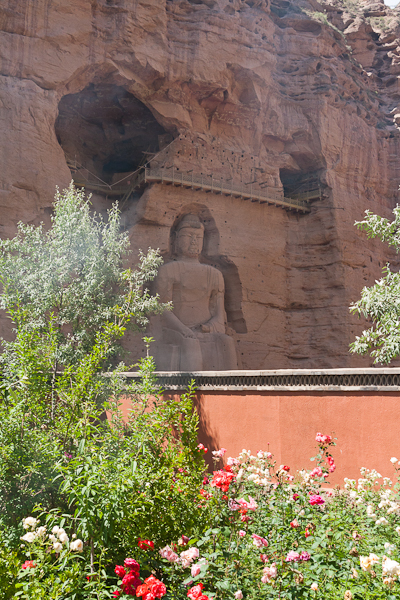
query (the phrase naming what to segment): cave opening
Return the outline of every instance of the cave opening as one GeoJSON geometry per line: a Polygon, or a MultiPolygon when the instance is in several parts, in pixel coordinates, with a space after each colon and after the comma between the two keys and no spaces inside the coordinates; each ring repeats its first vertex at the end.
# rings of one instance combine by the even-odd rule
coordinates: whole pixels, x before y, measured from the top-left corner
{"type": "Polygon", "coordinates": [[[282,168],[280,171],[280,178],[283,188],[285,197],[290,198],[294,198],[306,195],[310,199],[321,197],[322,192],[325,185],[322,183],[321,178],[323,170],[305,171],[298,171],[282,168]]]}
{"type": "Polygon", "coordinates": [[[78,93],[65,95],[59,102],[59,112],[55,126],[57,138],[64,152],[70,168],[85,169],[89,173],[107,183],[112,183],[120,174],[134,171],[148,161],[151,157],[174,139],[174,131],[167,131],[161,126],[147,107],[124,87],[111,84],[91,84],[78,93]]]}

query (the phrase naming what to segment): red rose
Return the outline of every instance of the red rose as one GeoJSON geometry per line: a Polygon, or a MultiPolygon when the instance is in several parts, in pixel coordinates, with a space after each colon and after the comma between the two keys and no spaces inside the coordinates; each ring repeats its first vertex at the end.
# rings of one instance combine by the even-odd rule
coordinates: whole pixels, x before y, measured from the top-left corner
{"type": "Polygon", "coordinates": [[[28,568],[35,568],[36,566],[36,564],[32,561],[26,561],[22,564],[21,569],[26,570],[28,568]]]}
{"type": "Polygon", "coordinates": [[[116,575],[122,579],[126,574],[126,571],[124,567],[119,565],[116,565],[115,570],[116,575]]]}
{"type": "Polygon", "coordinates": [[[151,588],[151,592],[154,597],[159,598],[166,594],[166,587],[162,582],[158,581],[152,585],[151,588]]]}
{"type": "Polygon", "coordinates": [[[121,595],[121,591],[117,590],[115,590],[112,595],[114,597],[119,597],[121,595]]]}
{"type": "Polygon", "coordinates": [[[202,595],[202,591],[203,587],[204,587],[202,583],[200,583],[195,586],[189,589],[186,596],[192,600],[197,600],[198,597],[202,595]]]}
{"type": "Polygon", "coordinates": [[[155,598],[161,598],[167,592],[166,587],[163,583],[153,576],[149,576],[145,581],[144,584],[138,586],[136,590],[136,597],[143,596],[143,600],[155,600],[155,598]]]}
{"type": "Polygon", "coordinates": [[[282,469],[288,472],[290,471],[290,467],[286,465],[284,465],[283,464],[282,469]]]}
{"type": "Polygon", "coordinates": [[[147,585],[145,584],[141,584],[143,585],[138,586],[136,590],[136,596],[138,597],[143,595],[146,594],[147,590],[147,585]]]}
{"type": "Polygon", "coordinates": [[[137,575],[136,571],[131,571],[125,575],[122,580],[121,586],[125,594],[135,595],[137,589],[141,584],[141,582],[137,575]]]}
{"type": "Polygon", "coordinates": [[[126,558],[124,561],[124,565],[128,568],[135,572],[139,573],[140,567],[139,563],[134,559],[130,558],[126,558]]]}
{"type": "Polygon", "coordinates": [[[230,483],[231,483],[235,476],[233,473],[228,472],[221,470],[213,472],[213,478],[209,485],[220,488],[223,492],[227,492],[229,488],[230,483]]]}
{"type": "Polygon", "coordinates": [[[293,498],[294,502],[295,501],[300,497],[299,494],[295,493],[292,498],[293,498]]]}
{"type": "Polygon", "coordinates": [[[138,543],[138,547],[143,550],[152,549],[154,549],[154,542],[153,542],[149,540],[141,540],[139,539],[138,543]]]}

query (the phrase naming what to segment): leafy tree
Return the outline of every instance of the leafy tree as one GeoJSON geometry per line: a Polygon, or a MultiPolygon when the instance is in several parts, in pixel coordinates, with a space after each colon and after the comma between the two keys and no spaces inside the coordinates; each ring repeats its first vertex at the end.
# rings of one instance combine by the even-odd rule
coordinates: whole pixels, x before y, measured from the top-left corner
{"type": "Polygon", "coordinates": [[[204,476],[204,462],[197,444],[198,417],[193,405],[194,389],[177,399],[164,397],[155,382],[153,358],[148,356],[139,362],[142,378],[139,383],[130,384],[123,378],[124,364],[114,365],[119,342],[128,326],[139,329],[145,325],[149,314],[168,308],[147,292],[146,283],[155,277],[161,260],[156,251],[141,254],[136,270],[124,269],[123,261],[128,249],[128,237],[120,232],[118,208],[113,206],[106,221],[91,213],[88,201],[72,186],[62,194],[57,194],[51,229],[20,224],[16,238],[0,242],[0,280],[2,284],[1,304],[14,324],[14,340],[3,343],[5,351],[0,359],[0,546],[0,600],[15,598],[53,598],[58,600],[103,599],[111,597],[110,586],[116,586],[115,562],[129,555],[147,554],[138,545],[138,538],[148,538],[161,545],[193,529],[204,509],[199,503],[198,491],[204,476]],[[22,535],[21,519],[33,513],[47,529],[33,541],[22,535]],[[70,537],[59,543],[51,532],[54,526],[66,527],[70,537]],[[124,417],[119,405],[131,398],[131,410],[124,417]],[[74,551],[73,541],[77,534],[80,550],[74,551]]]}
{"type": "Polygon", "coordinates": [[[44,501],[49,506],[57,506],[57,486],[53,481],[55,464],[76,440],[90,436],[94,425],[104,414],[104,403],[112,392],[117,396],[122,380],[116,376],[104,377],[101,373],[109,368],[118,348],[118,342],[129,325],[138,329],[146,324],[150,313],[159,312],[166,307],[146,290],[145,284],[156,276],[161,259],[156,251],[150,249],[146,255],[141,254],[135,270],[122,268],[128,249],[128,236],[120,232],[120,216],[116,205],[109,211],[107,221],[91,214],[89,201],[71,185],[68,190],[56,195],[51,228],[46,232],[42,224],[37,227],[20,223],[14,239],[0,241],[0,281],[2,285],[1,305],[13,322],[15,335],[12,341],[3,340],[4,352],[0,359],[2,400],[0,404],[2,427],[0,431],[0,509],[15,523],[35,502],[44,501]]]}
{"type": "MultiPolygon", "coordinates": [[[[388,263],[383,270],[383,277],[371,287],[363,287],[360,300],[350,306],[350,311],[373,322],[372,326],[362,332],[350,346],[351,352],[365,355],[369,353],[374,359],[374,363],[388,363],[400,354],[400,273],[392,271],[388,263]]],[[[368,238],[378,238],[399,252],[400,248],[400,206],[393,209],[394,217],[393,222],[367,210],[365,219],[356,223],[357,227],[367,233],[368,238]]]]}

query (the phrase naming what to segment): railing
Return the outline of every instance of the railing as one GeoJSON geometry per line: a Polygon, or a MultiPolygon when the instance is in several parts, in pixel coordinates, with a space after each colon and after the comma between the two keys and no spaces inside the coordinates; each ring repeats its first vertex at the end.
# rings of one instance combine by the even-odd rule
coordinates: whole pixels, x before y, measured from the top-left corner
{"type": "Polygon", "coordinates": [[[129,179],[132,183],[137,175],[136,171],[123,177],[121,180],[113,184],[108,184],[89,170],[73,161],[66,160],[71,171],[76,187],[82,187],[89,190],[102,192],[108,195],[122,196],[126,194],[127,190],[131,188],[127,181],[129,179]]]}
{"type": "Polygon", "coordinates": [[[216,179],[212,176],[180,171],[172,168],[145,168],[138,176],[136,183],[136,187],[145,183],[156,182],[180,186],[217,194],[222,194],[228,196],[238,197],[256,202],[272,204],[293,210],[299,210],[303,212],[310,212],[310,208],[307,201],[302,199],[287,198],[272,191],[267,188],[263,189],[253,183],[245,184],[235,184],[232,180],[216,179]]]}
{"type": "Polygon", "coordinates": [[[121,206],[125,204],[134,190],[147,183],[154,183],[169,184],[203,191],[207,193],[220,194],[228,196],[237,197],[255,202],[271,204],[291,210],[310,212],[309,200],[321,198],[321,189],[304,193],[295,198],[286,197],[271,190],[267,187],[261,188],[255,181],[248,184],[238,184],[222,178],[217,179],[210,175],[197,174],[178,170],[173,167],[167,167],[155,168],[147,167],[129,175],[116,184],[107,184],[85,169],[77,167],[73,172],[74,183],[79,187],[83,187],[95,191],[99,191],[111,195],[121,196],[121,206]],[[129,185],[121,186],[125,180],[130,179],[129,185]]]}

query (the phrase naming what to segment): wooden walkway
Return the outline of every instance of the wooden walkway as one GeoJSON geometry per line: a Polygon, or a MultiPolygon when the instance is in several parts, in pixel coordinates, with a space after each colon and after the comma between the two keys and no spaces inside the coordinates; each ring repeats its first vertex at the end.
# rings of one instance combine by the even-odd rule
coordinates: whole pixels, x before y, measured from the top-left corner
{"type": "Polygon", "coordinates": [[[225,195],[263,204],[268,204],[303,213],[310,213],[309,201],[321,199],[321,190],[317,189],[300,194],[295,198],[291,198],[280,195],[266,188],[262,189],[253,183],[245,184],[236,184],[231,180],[217,179],[210,176],[181,171],[174,168],[152,168],[146,167],[129,177],[129,185],[122,186],[117,184],[113,186],[100,181],[90,181],[88,177],[82,177],[78,168],[73,175],[76,186],[95,191],[100,191],[108,195],[121,196],[121,204],[125,203],[133,192],[137,189],[151,183],[157,183],[182,187],[208,193],[225,195]]]}

